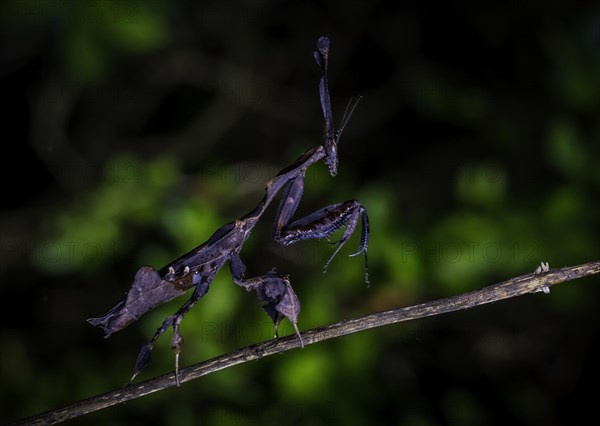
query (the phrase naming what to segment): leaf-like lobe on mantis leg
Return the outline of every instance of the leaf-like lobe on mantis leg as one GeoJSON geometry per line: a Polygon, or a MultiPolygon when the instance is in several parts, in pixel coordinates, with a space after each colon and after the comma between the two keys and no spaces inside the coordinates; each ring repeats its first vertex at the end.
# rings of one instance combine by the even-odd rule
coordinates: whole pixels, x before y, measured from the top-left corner
{"type": "Polygon", "coordinates": [[[284,316],[292,323],[303,347],[304,345],[297,326],[297,322],[301,307],[299,300],[292,288],[290,284],[288,276],[281,275],[272,271],[263,276],[248,281],[253,282],[252,287],[254,287],[260,300],[267,302],[263,308],[273,321],[276,328],[276,336],[279,323],[284,316]]]}
{"type": "Polygon", "coordinates": [[[276,310],[287,318],[292,324],[296,325],[301,308],[299,300],[292,288],[289,281],[287,276],[283,278],[283,282],[285,286],[285,291],[279,303],[275,306],[276,310]]]}
{"type": "Polygon", "coordinates": [[[280,302],[276,305],[275,309],[287,318],[292,324],[296,334],[300,342],[301,347],[304,348],[304,343],[299,331],[297,324],[297,319],[301,309],[299,300],[292,288],[287,276],[283,278],[286,287],[286,291],[280,302]]]}
{"type": "Polygon", "coordinates": [[[185,289],[173,282],[162,280],[160,276],[152,267],[144,266],[138,270],[133,283],[126,297],[123,299],[104,316],[96,318],[91,318],[87,320],[91,325],[101,327],[105,333],[105,337],[109,337],[113,333],[123,329],[149,311],[183,293],[185,289]]]}

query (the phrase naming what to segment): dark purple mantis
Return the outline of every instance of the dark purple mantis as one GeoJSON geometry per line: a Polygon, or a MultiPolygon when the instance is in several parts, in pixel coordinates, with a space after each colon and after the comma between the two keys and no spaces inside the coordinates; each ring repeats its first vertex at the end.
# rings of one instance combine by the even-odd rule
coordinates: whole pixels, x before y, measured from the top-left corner
{"type": "Polygon", "coordinates": [[[366,209],[355,199],[325,207],[302,218],[292,221],[303,193],[305,173],[310,166],[323,159],[332,177],[337,174],[337,146],[343,131],[360,98],[349,103],[338,131],[334,131],[327,77],[329,42],[327,37],[319,37],[314,57],[321,70],[319,93],[325,122],[323,144],[307,150],[292,164],[282,170],[266,184],[266,194],[253,210],[240,218],[221,227],[204,243],[157,271],[148,266],[140,268],[128,293],[118,304],[102,317],[88,319],[89,324],[103,328],[106,337],[122,329],[156,307],[192,289],[192,295],[174,314],[166,318],[150,341],[142,347],[138,356],[131,382],[149,362],[151,352],[156,341],[168,328],[173,327],[171,346],[176,355],[175,366],[176,381],[179,386],[179,356],[184,342],[178,328],[184,317],[205,294],[218,271],[228,262],[234,282],[248,291],[256,291],[259,299],[265,303],[263,307],[274,323],[276,338],[280,321],[286,317],[293,325],[301,346],[305,346],[297,326],[300,303],[290,284],[289,277],[273,270],[261,276],[246,278],[245,267],[240,257],[240,251],[255,225],[278,193],[283,190],[283,196],[277,212],[274,229],[274,240],[281,244],[290,245],[302,240],[328,238],[333,232],[346,227],[333,254],[322,269],[324,273],[329,264],[353,233],[358,223],[362,220],[362,232],[359,250],[351,256],[364,254],[365,264],[365,280],[369,285],[367,254],[369,229],[366,209]]]}

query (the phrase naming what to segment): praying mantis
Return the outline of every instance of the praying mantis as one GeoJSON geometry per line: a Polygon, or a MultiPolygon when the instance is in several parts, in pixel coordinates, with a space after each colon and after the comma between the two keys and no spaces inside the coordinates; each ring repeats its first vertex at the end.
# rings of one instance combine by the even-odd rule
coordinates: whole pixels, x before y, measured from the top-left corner
{"type": "Polygon", "coordinates": [[[126,296],[104,316],[87,320],[90,324],[102,328],[106,337],[125,328],[144,314],[193,288],[191,296],[174,314],[167,317],[149,342],[142,346],[137,359],[131,382],[150,361],[151,352],[157,339],[170,328],[174,329],[170,345],[175,354],[175,372],[176,382],[179,387],[179,355],[182,349],[184,340],[179,330],[183,318],[207,292],[218,271],[228,262],[233,281],[248,291],[255,291],[265,310],[274,323],[276,339],[281,320],[287,318],[293,326],[301,347],[305,345],[297,326],[300,303],[290,283],[289,276],[277,273],[274,269],[263,275],[247,278],[240,253],[252,230],[271,203],[279,193],[283,194],[276,215],[273,234],[274,240],[283,245],[290,245],[303,240],[328,238],[335,231],[345,228],[334,252],[324,266],[323,272],[354,232],[361,221],[361,237],[358,251],[350,256],[363,254],[365,263],[365,282],[369,285],[367,252],[369,236],[369,225],[367,211],[358,200],[350,200],[325,207],[297,220],[292,220],[303,194],[305,173],[310,166],[323,160],[332,177],[336,175],[338,166],[337,148],[341,136],[360,98],[350,101],[347,107],[338,130],[334,129],[327,75],[329,48],[329,38],[319,37],[314,57],[321,71],[319,86],[320,101],[324,118],[324,132],[322,144],[305,151],[299,158],[266,183],[265,195],[254,209],[240,218],[219,228],[207,241],[158,270],[146,265],[139,269],[126,296]]]}

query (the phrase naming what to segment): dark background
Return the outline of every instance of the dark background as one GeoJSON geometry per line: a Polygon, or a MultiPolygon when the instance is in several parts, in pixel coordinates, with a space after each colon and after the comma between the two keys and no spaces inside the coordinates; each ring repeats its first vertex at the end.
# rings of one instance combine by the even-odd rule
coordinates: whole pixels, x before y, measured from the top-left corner
{"type": "MultiPolygon", "coordinates": [[[[290,274],[301,304],[300,329],[461,293],[533,271],[542,260],[557,268],[599,259],[600,7],[566,2],[427,2],[345,1],[288,3],[264,0],[235,2],[89,1],[8,1],[1,5],[2,181],[0,224],[0,420],[10,421],[121,387],[130,377],[139,348],[184,298],[163,306],[107,340],[84,319],[103,314],[123,295],[140,265],[159,267],[206,240],[217,227],[248,212],[262,197],[265,182],[305,150],[321,142],[322,121],[317,86],[320,73],[311,55],[318,37],[326,34],[331,40],[329,75],[335,119],[339,120],[350,97],[364,95],[341,141],[339,176],[331,178],[322,163],[310,169],[299,215],[334,203],[356,197],[368,208],[371,222],[371,288],[364,287],[362,258],[348,258],[359,242],[356,235],[324,275],[320,272],[332,249],[325,241],[311,241],[283,249],[270,240],[274,207],[254,231],[242,254],[251,276],[273,268],[290,274]]],[[[537,294],[453,314],[365,332],[250,363],[68,422],[81,425],[152,423],[180,425],[309,424],[574,424],[594,413],[598,368],[598,277],[555,286],[549,295],[537,294]]],[[[184,366],[272,337],[272,327],[254,295],[234,286],[226,268],[217,277],[209,293],[183,321],[184,366]]],[[[168,336],[159,340],[149,367],[138,377],[141,381],[174,369],[168,336]]],[[[286,321],[282,334],[293,332],[286,321]]]]}

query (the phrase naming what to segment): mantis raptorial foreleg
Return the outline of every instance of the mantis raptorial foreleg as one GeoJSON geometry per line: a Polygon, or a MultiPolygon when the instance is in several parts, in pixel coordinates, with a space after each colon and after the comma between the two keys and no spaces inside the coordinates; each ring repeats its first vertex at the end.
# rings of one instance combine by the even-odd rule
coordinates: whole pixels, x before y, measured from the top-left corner
{"type": "Polygon", "coordinates": [[[297,209],[303,192],[304,182],[304,172],[290,181],[281,201],[275,221],[274,240],[283,245],[290,245],[302,240],[327,238],[336,231],[345,226],[346,228],[342,236],[338,242],[336,250],[326,263],[323,270],[325,272],[329,264],[353,233],[360,218],[362,215],[362,231],[359,251],[351,256],[363,253],[365,257],[365,280],[369,285],[368,274],[368,264],[367,253],[369,232],[367,211],[357,200],[351,200],[323,208],[292,222],[291,219],[297,209]]]}
{"type": "Polygon", "coordinates": [[[355,256],[362,253],[365,258],[365,280],[368,285],[368,262],[367,253],[369,232],[367,211],[357,200],[350,200],[345,202],[329,206],[316,211],[304,217],[289,223],[289,217],[280,217],[274,232],[274,239],[281,244],[288,245],[307,239],[317,239],[326,238],[336,231],[345,226],[346,227],[341,237],[338,241],[336,249],[324,266],[323,271],[324,273],[335,256],[352,235],[362,216],[362,230],[359,250],[350,256],[355,256]]]}

